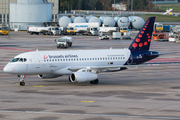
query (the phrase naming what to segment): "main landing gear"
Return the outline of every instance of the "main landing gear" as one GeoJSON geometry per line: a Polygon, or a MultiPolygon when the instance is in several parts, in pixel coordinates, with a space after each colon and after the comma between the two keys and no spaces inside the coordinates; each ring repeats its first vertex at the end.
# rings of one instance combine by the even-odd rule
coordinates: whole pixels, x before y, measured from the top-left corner
{"type": "Polygon", "coordinates": [[[26,77],[26,75],[22,75],[21,74],[20,79],[21,77],[19,85],[21,86],[25,86],[25,84],[24,80],[26,77]]]}
{"type": "Polygon", "coordinates": [[[98,84],[99,82],[99,80],[97,79],[89,82],[92,84],[98,84]]]}

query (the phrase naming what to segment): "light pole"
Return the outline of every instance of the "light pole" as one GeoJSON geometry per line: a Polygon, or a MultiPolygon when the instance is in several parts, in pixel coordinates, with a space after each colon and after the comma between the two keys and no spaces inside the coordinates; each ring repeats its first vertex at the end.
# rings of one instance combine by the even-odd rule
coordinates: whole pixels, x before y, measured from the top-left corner
{"type": "Polygon", "coordinates": [[[9,16],[9,20],[8,27],[8,39],[10,36],[10,0],[8,0],[9,4],[9,13],[8,11],[9,16]]]}
{"type": "Polygon", "coordinates": [[[149,1],[149,18],[150,16],[150,0],[149,1]]]}
{"type": "Polygon", "coordinates": [[[114,13],[115,11],[115,0],[114,1],[114,13]]]}

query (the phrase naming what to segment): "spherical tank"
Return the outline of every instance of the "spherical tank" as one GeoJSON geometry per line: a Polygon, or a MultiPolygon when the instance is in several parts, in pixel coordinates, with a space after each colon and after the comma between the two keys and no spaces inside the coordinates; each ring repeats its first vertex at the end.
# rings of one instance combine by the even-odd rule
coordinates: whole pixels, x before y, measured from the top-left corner
{"type": "Polygon", "coordinates": [[[89,20],[89,23],[93,23],[98,22],[100,27],[101,23],[101,22],[99,18],[95,17],[91,17],[89,20]]]}
{"type": "Polygon", "coordinates": [[[108,17],[104,19],[103,24],[105,25],[109,25],[109,27],[114,27],[115,26],[115,22],[113,18],[112,17],[108,17]]]}
{"type": "Polygon", "coordinates": [[[74,19],[74,23],[86,23],[85,19],[82,17],[77,17],[74,19]]]}
{"type": "Polygon", "coordinates": [[[130,22],[131,22],[132,27],[136,29],[141,29],[143,26],[145,22],[143,18],[137,16],[133,16],[135,17],[132,17],[130,22]]]}
{"type": "Polygon", "coordinates": [[[60,18],[59,21],[59,25],[62,27],[67,27],[70,22],[71,24],[71,19],[69,17],[65,16],[64,16],[60,18]]]}
{"type": "Polygon", "coordinates": [[[108,17],[106,16],[100,16],[99,18],[101,22],[102,23],[103,23],[104,19],[108,17]]]}
{"type": "Polygon", "coordinates": [[[77,18],[75,16],[71,16],[71,18],[70,18],[73,24],[75,18],[77,18]]]}
{"type": "Polygon", "coordinates": [[[120,18],[119,18],[117,23],[119,27],[129,27],[129,19],[126,17],[122,17],[120,18]]]}
{"type": "Polygon", "coordinates": [[[89,19],[95,16],[92,15],[89,15],[85,17],[86,22],[89,22],[89,19]]]}

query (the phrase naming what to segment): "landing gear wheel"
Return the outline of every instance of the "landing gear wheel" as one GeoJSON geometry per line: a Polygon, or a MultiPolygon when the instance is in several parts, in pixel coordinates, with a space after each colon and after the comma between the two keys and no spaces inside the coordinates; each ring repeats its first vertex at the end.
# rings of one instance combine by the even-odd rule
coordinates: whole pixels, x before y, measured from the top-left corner
{"type": "Polygon", "coordinates": [[[20,81],[19,85],[21,86],[25,86],[25,84],[24,80],[26,77],[26,75],[20,75],[21,78],[20,81]]]}
{"type": "Polygon", "coordinates": [[[19,86],[25,86],[25,82],[21,81],[19,84],[21,85],[19,86]]]}
{"type": "Polygon", "coordinates": [[[99,82],[99,80],[97,79],[93,81],[90,81],[91,84],[98,84],[99,82]]]}

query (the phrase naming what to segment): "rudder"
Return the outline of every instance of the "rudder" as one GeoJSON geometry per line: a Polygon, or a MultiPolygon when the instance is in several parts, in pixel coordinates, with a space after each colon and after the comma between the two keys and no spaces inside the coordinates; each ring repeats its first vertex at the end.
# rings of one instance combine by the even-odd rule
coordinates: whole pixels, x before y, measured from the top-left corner
{"type": "Polygon", "coordinates": [[[148,19],[139,32],[129,47],[130,50],[133,51],[138,51],[136,50],[141,51],[148,51],[150,47],[151,40],[153,29],[154,24],[155,20],[155,17],[152,17],[148,18],[148,19]]]}

